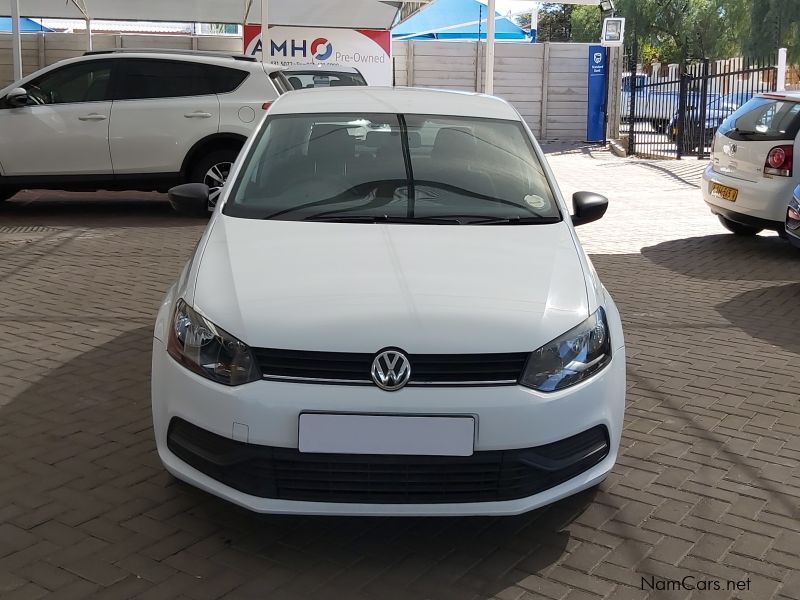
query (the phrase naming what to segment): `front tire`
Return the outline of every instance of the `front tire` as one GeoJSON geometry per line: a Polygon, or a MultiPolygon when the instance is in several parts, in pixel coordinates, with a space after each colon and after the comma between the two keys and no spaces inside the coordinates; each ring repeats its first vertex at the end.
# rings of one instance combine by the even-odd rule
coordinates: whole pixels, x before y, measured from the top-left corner
{"type": "Polygon", "coordinates": [[[239,152],[239,148],[225,148],[209,152],[197,160],[190,171],[188,181],[195,183],[205,183],[209,188],[209,211],[213,211],[221,192],[239,152]]]}
{"type": "Polygon", "coordinates": [[[18,190],[4,187],[0,187],[0,203],[11,198],[16,194],[18,190]]]}
{"type": "Polygon", "coordinates": [[[761,232],[762,228],[753,227],[735,222],[720,215],[717,215],[720,222],[728,231],[740,236],[754,236],[761,232]]]}

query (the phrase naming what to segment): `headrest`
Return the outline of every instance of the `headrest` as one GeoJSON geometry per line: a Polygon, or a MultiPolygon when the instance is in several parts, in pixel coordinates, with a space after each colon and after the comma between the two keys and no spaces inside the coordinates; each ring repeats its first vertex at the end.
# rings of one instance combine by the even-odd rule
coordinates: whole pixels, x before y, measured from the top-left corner
{"type": "MultiPolygon", "coordinates": [[[[400,143],[399,134],[395,131],[390,132],[382,131],[369,131],[366,136],[365,145],[371,148],[383,148],[389,145],[400,143]]],[[[408,135],[409,148],[418,148],[422,145],[420,132],[410,131],[408,135]]]]}
{"type": "Polygon", "coordinates": [[[437,133],[433,147],[432,153],[432,157],[447,159],[466,158],[470,158],[476,153],[476,140],[470,131],[466,128],[450,127],[443,127],[437,133]]]}
{"type": "Polygon", "coordinates": [[[332,160],[345,160],[353,157],[355,145],[355,141],[353,137],[349,135],[347,126],[335,124],[321,124],[313,126],[308,145],[308,157],[318,158],[332,160]]]}
{"type": "Polygon", "coordinates": [[[399,132],[377,131],[371,131],[367,133],[365,141],[365,146],[372,148],[382,148],[394,144],[400,144],[399,132]]]}

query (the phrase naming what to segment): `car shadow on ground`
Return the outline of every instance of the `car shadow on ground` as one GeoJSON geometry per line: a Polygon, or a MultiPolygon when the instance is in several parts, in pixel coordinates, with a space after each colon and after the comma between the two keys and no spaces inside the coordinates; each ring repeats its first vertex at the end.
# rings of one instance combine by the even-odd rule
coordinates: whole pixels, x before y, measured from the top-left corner
{"type": "Polygon", "coordinates": [[[752,337],[763,340],[790,352],[800,354],[800,339],[793,324],[800,304],[800,282],[790,284],[773,286],[746,291],[725,302],[719,304],[715,307],[723,317],[752,337]]]}
{"type": "Polygon", "coordinates": [[[176,213],[169,203],[165,194],[140,192],[95,192],[91,193],[39,192],[22,192],[13,198],[4,202],[0,202],[0,220],[6,225],[27,225],[31,224],[48,226],[89,227],[111,227],[196,226],[203,223],[202,219],[183,216],[176,213]]]}
{"type": "Polygon", "coordinates": [[[800,274],[800,252],[787,242],[776,236],[764,236],[744,237],[731,234],[722,234],[671,240],[641,249],[642,255],[654,263],[675,272],[689,277],[713,280],[786,280],[797,279],[800,274]]]}
{"type": "Polygon", "coordinates": [[[162,469],[155,448],[150,418],[149,369],[152,329],[148,326],[126,331],[46,373],[0,410],[0,470],[3,474],[0,514],[13,515],[18,507],[46,507],[32,532],[69,529],[69,547],[59,553],[58,540],[40,560],[62,567],[79,557],[81,548],[93,547],[97,562],[110,563],[127,572],[125,579],[112,584],[141,592],[152,586],[152,560],[196,577],[196,585],[239,585],[235,597],[281,597],[315,597],[322,589],[325,597],[358,598],[428,598],[432,600],[488,598],[555,563],[565,552],[571,536],[565,528],[591,505],[597,491],[590,490],[540,510],[520,516],[500,518],[372,518],[256,515],[173,479],[162,469]]]}
{"type": "Polygon", "coordinates": [[[795,353],[800,352],[800,341],[790,325],[800,301],[800,254],[792,245],[776,236],[758,236],[750,238],[726,234],[672,240],[642,249],[643,262],[634,255],[602,255],[593,257],[604,280],[612,288],[625,285],[625,281],[634,271],[644,287],[661,290],[656,296],[673,299],[662,303],[653,303],[631,307],[626,314],[634,320],[650,320],[649,327],[661,322],[666,329],[684,326],[691,328],[705,327],[725,329],[726,322],[749,336],[795,353]],[[675,288],[683,290],[682,297],[673,296],[675,288]],[[645,267],[648,262],[667,271],[645,267]]]}

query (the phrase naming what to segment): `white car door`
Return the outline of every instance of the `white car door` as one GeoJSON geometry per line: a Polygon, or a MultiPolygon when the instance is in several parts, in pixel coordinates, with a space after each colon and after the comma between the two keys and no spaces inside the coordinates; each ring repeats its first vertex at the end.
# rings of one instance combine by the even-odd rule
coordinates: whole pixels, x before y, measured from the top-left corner
{"type": "Polygon", "coordinates": [[[22,85],[29,95],[29,105],[16,108],[0,101],[0,163],[5,176],[33,176],[101,175],[113,173],[108,142],[109,126],[112,103],[111,98],[112,61],[93,60],[70,64],[48,72],[22,85]]]}
{"type": "Polygon", "coordinates": [[[185,157],[195,143],[205,137],[218,132],[220,116],[219,101],[208,78],[202,70],[203,64],[190,61],[149,58],[128,58],[119,60],[124,64],[112,111],[109,138],[111,154],[115,175],[156,173],[161,174],[174,174],[179,172],[185,157]]]}

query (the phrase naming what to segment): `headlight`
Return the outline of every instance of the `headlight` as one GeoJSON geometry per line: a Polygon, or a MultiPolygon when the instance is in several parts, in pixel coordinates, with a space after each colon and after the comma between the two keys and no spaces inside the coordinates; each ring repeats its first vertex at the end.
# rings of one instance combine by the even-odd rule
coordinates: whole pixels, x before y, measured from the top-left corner
{"type": "Polygon", "coordinates": [[[792,198],[790,199],[787,212],[787,216],[785,226],[790,230],[794,231],[800,228],[800,185],[795,190],[792,198]]]}
{"type": "Polygon", "coordinates": [[[251,351],[248,346],[197,313],[181,299],[177,303],[170,328],[167,350],[173,358],[187,368],[204,377],[229,386],[239,385],[260,379],[261,375],[251,351]]]}
{"type": "Polygon", "coordinates": [[[576,384],[588,378],[603,368],[611,359],[611,346],[609,330],[604,310],[599,307],[596,312],[578,326],[533,352],[529,358],[520,381],[521,385],[545,392],[556,391],[576,384]]]}

